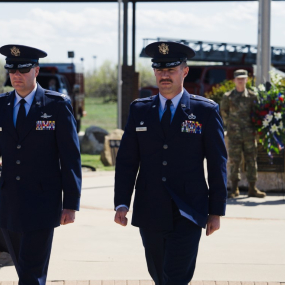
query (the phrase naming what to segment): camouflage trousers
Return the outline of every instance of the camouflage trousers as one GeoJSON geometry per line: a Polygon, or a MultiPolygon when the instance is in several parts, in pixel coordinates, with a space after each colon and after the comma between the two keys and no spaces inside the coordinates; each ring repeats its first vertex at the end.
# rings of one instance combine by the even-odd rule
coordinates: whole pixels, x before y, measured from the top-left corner
{"type": "Polygon", "coordinates": [[[229,143],[228,147],[230,167],[230,180],[232,181],[241,180],[241,175],[240,170],[242,158],[242,152],[244,157],[246,166],[245,169],[246,175],[248,182],[256,182],[257,178],[257,161],[256,163],[257,155],[257,142],[255,136],[252,135],[248,136],[244,136],[240,135],[229,136],[229,143]]]}

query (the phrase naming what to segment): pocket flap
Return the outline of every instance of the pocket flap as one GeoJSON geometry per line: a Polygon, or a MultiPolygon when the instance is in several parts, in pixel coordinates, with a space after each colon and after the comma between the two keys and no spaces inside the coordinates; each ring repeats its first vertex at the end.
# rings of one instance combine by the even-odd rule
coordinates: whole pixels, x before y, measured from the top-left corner
{"type": "Polygon", "coordinates": [[[187,194],[207,193],[208,192],[208,188],[205,179],[194,179],[190,181],[187,181],[185,184],[185,190],[187,194]]]}
{"type": "Polygon", "coordinates": [[[41,180],[42,191],[43,190],[44,192],[49,191],[61,191],[62,189],[62,187],[61,178],[57,176],[55,177],[48,178],[41,180]]]}

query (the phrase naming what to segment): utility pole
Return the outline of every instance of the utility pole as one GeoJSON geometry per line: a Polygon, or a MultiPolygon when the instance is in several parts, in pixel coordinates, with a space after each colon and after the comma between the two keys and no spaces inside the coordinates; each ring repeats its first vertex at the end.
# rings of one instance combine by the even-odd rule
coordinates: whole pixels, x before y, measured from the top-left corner
{"type": "Polygon", "coordinates": [[[258,28],[258,42],[257,57],[256,82],[256,86],[263,83],[270,81],[270,77],[269,73],[271,64],[271,57],[270,34],[270,29],[271,7],[271,0],[259,0],[258,28]]]}
{"type": "Polygon", "coordinates": [[[93,58],[93,69],[95,73],[96,70],[96,62],[97,56],[94,55],[93,58]]]}

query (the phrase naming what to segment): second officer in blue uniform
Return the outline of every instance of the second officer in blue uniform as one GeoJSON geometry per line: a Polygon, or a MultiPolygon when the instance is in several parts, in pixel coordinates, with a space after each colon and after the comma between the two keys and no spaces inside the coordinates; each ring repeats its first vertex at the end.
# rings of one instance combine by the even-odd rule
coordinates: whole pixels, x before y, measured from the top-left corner
{"type": "Polygon", "coordinates": [[[75,211],[79,210],[79,205],[81,186],[81,167],[79,145],[76,129],[76,123],[69,98],[65,95],[44,89],[36,82],[36,78],[39,73],[38,59],[47,56],[45,52],[35,48],[19,45],[8,45],[0,47],[0,53],[6,56],[6,65],[14,91],[0,95],[0,154],[3,166],[0,181],[0,226],[17,271],[19,278],[19,285],[44,285],[46,280],[54,230],[57,226],[75,222],[75,211]]]}
{"type": "Polygon", "coordinates": [[[117,157],[115,181],[115,205],[116,211],[115,222],[124,226],[127,224],[127,212],[129,208],[134,186],[135,192],[132,220],[133,225],[139,227],[144,247],[148,269],[156,285],[185,285],[189,283],[193,276],[202,228],[206,227],[206,234],[209,235],[220,228],[220,217],[225,214],[226,199],[227,195],[226,186],[226,170],[227,154],[224,142],[222,120],[219,114],[219,109],[216,103],[203,97],[190,94],[183,88],[183,82],[189,71],[186,61],[196,55],[190,47],[174,42],[156,42],[147,46],[145,50],[146,54],[152,57],[154,72],[159,90],[159,94],[151,97],[134,101],[131,105],[128,119],[117,157]],[[207,159],[208,186],[204,174],[204,159],[207,159]]]}

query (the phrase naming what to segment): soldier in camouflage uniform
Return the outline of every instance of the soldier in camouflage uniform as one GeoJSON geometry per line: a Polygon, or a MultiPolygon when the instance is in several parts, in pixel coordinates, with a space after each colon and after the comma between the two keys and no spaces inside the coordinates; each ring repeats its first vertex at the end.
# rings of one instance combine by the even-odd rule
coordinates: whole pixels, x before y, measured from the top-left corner
{"type": "Polygon", "coordinates": [[[224,122],[227,127],[228,143],[228,148],[230,164],[230,178],[232,185],[231,191],[229,194],[229,198],[234,198],[239,196],[239,192],[238,183],[241,179],[240,174],[240,166],[243,153],[246,164],[246,176],[249,184],[248,197],[258,197],[262,198],[266,196],[266,194],[255,187],[257,176],[257,165],[256,161],[257,155],[257,143],[255,135],[255,130],[250,116],[254,103],[256,101],[256,95],[253,91],[246,89],[246,83],[248,79],[248,71],[240,69],[234,72],[234,80],[236,88],[224,94],[220,105],[221,112],[224,122]]]}

